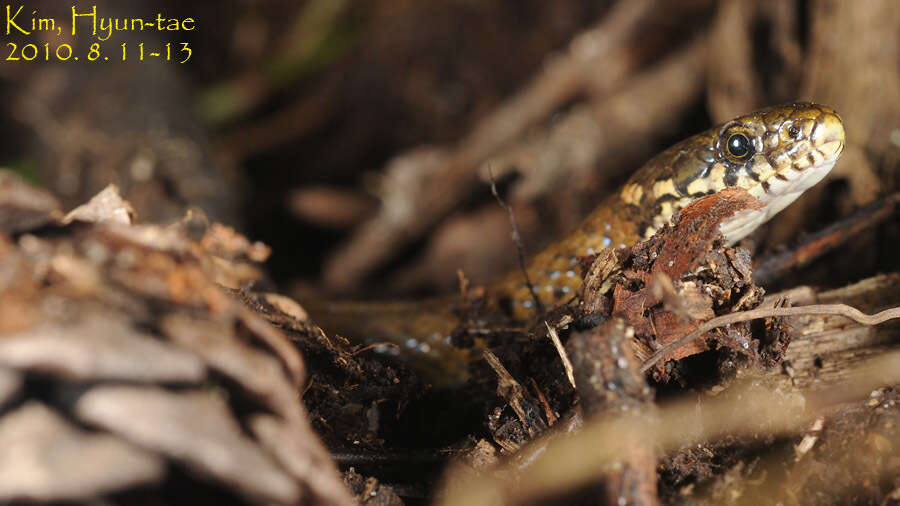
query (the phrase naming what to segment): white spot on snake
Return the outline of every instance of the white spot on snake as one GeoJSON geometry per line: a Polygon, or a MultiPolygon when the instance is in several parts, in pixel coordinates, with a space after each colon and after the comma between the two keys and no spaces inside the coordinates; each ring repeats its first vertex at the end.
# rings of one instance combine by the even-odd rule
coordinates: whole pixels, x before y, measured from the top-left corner
{"type": "Polygon", "coordinates": [[[595,253],[595,252],[594,248],[590,247],[589,246],[586,250],[587,255],[594,255],[595,253]]]}
{"type": "Polygon", "coordinates": [[[566,272],[566,276],[569,277],[575,277],[575,273],[573,270],[569,270],[566,272]]]}
{"type": "Polygon", "coordinates": [[[558,279],[561,273],[557,270],[555,270],[551,272],[549,276],[551,280],[553,280],[558,279]]]}
{"type": "Polygon", "coordinates": [[[606,247],[610,246],[611,242],[611,239],[605,236],[602,239],[602,240],[604,247],[606,247]]]}
{"type": "Polygon", "coordinates": [[[563,286],[561,289],[562,292],[565,293],[569,293],[571,290],[572,289],[568,286],[563,286]]]}

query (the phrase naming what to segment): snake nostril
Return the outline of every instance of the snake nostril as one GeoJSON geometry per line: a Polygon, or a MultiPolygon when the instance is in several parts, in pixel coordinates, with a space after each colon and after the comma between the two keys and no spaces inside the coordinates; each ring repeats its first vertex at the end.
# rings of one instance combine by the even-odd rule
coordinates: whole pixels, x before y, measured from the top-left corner
{"type": "Polygon", "coordinates": [[[794,139],[798,138],[801,132],[799,128],[795,125],[791,125],[788,129],[788,135],[793,139],[794,139]]]}

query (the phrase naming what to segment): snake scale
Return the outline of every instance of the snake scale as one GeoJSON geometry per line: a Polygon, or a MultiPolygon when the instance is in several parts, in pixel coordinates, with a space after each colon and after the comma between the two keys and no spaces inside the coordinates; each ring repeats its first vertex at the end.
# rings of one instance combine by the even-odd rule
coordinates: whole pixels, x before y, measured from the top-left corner
{"type": "MultiPolygon", "coordinates": [[[[841,118],[831,107],[800,102],[768,108],[744,115],[677,143],[649,160],[622,187],[599,204],[574,231],[541,251],[525,264],[533,290],[544,306],[552,307],[570,300],[579,290],[583,279],[577,267],[579,257],[595,254],[604,248],[624,248],[652,235],[671,220],[676,212],[698,199],[730,187],[743,189],[758,200],[757,208],[741,210],[721,223],[720,232],[731,245],[771,218],[830,172],[844,148],[845,134],[841,118]]],[[[453,344],[453,333],[460,325],[458,296],[405,302],[370,303],[303,301],[313,319],[324,328],[363,343],[382,343],[374,349],[393,355],[409,355],[416,368],[430,376],[459,375],[469,353],[453,344]]],[[[534,299],[521,270],[514,270],[485,288],[485,298],[515,321],[526,321],[536,315],[534,299]]]]}

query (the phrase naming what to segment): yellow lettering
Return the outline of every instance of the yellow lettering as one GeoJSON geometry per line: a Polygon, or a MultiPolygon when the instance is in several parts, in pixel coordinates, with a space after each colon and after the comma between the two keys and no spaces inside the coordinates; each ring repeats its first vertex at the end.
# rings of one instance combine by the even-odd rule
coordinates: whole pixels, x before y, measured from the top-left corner
{"type": "Polygon", "coordinates": [[[97,7],[95,4],[92,8],[92,12],[84,14],[76,14],[76,8],[73,4],[72,9],[72,35],[75,36],[76,34],[76,18],[79,17],[88,16],[92,18],[92,35],[97,35],[97,7]]]}
{"type": "Polygon", "coordinates": [[[113,29],[113,22],[111,18],[102,18],[101,16],[99,24],[100,32],[105,33],[105,37],[102,35],[98,36],[98,40],[103,41],[109,40],[111,36],[113,29]]]}
{"type": "Polygon", "coordinates": [[[11,28],[14,28],[23,34],[28,35],[31,33],[23,29],[15,22],[15,18],[19,15],[23,8],[21,5],[16,12],[16,13],[11,16],[11,9],[10,5],[6,5],[6,34],[9,35],[11,31],[11,28]]]}
{"type": "Polygon", "coordinates": [[[56,30],[55,19],[51,18],[42,18],[37,20],[38,30],[45,31],[51,31],[56,30]]]}

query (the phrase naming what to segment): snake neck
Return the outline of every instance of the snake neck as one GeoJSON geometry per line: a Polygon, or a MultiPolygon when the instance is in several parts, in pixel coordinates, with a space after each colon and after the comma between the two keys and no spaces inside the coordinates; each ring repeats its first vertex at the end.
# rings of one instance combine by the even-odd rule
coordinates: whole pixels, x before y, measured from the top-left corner
{"type": "Polygon", "coordinates": [[[511,271],[487,288],[488,296],[502,306],[514,320],[525,321],[533,317],[537,310],[535,296],[546,309],[565,303],[581,290],[583,273],[580,268],[580,258],[594,255],[606,248],[624,248],[632,245],[640,239],[640,231],[646,228],[648,217],[643,215],[641,207],[624,204],[619,193],[609,197],[600,205],[571,233],[549,246],[533,257],[526,264],[525,272],[532,286],[530,291],[521,268],[511,271]]]}

